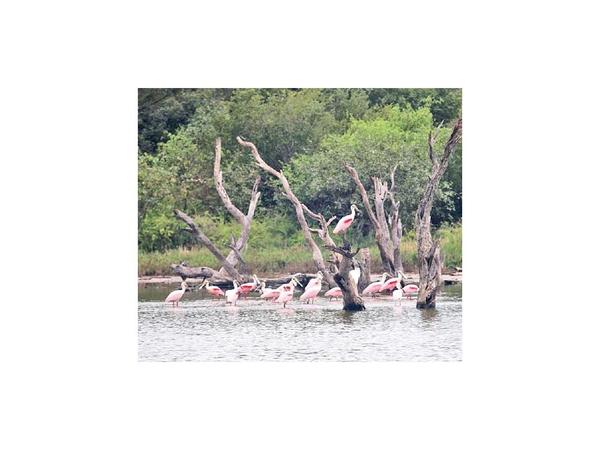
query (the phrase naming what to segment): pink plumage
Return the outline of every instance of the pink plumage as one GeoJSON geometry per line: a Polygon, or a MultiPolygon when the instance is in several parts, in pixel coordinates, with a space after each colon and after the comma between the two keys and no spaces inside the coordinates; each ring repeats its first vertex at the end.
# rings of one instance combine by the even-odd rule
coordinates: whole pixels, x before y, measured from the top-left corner
{"type": "Polygon", "coordinates": [[[222,289],[217,286],[207,286],[206,288],[209,294],[215,297],[224,296],[225,294],[222,290],[222,289]]]}
{"type": "Polygon", "coordinates": [[[317,277],[310,280],[304,292],[300,297],[301,302],[302,301],[306,300],[308,304],[308,302],[315,299],[320,292],[322,287],[321,278],[317,277]]]}
{"type": "Polygon", "coordinates": [[[387,274],[384,273],[381,280],[376,282],[374,282],[368,285],[362,292],[363,295],[379,293],[382,290],[385,280],[387,274]]]}
{"type": "Polygon", "coordinates": [[[385,291],[391,291],[395,289],[400,281],[400,277],[395,277],[387,280],[383,285],[380,291],[382,292],[385,291]]]}
{"type": "Polygon", "coordinates": [[[181,289],[172,291],[166,298],[164,302],[169,303],[169,302],[174,306],[178,306],[178,304],[181,299],[185,293],[187,286],[186,282],[182,282],[181,285],[181,289]]]}
{"type": "Polygon", "coordinates": [[[337,224],[333,231],[334,234],[338,234],[344,232],[346,232],[353,222],[355,217],[356,206],[351,204],[351,214],[345,216],[340,219],[337,224]]]}
{"type": "Polygon", "coordinates": [[[419,289],[419,288],[417,285],[413,284],[407,284],[409,285],[405,285],[402,289],[402,291],[409,297],[412,295],[410,294],[414,294],[418,293],[419,289]]]}
{"type": "Polygon", "coordinates": [[[343,295],[341,288],[337,287],[335,287],[325,292],[324,296],[329,297],[342,297],[343,295]]]}

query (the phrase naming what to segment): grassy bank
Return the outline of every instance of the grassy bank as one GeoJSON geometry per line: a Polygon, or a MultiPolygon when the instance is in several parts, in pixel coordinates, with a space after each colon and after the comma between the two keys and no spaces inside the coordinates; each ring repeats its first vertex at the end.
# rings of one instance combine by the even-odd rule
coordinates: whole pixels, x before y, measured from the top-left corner
{"type": "MultiPolygon", "coordinates": [[[[264,225],[255,226],[258,232],[252,236],[244,257],[253,272],[261,275],[279,273],[313,272],[314,268],[311,253],[302,241],[302,236],[294,232],[292,236],[272,235],[264,225]]],[[[218,266],[216,258],[205,248],[185,249],[181,248],[162,252],[139,252],[138,261],[138,272],[140,276],[159,275],[172,275],[170,264],[185,261],[191,266],[207,266],[215,268],[218,266]]],[[[435,233],[441,238],[443,256],[446,267],[451,269],[462,264],[462,229],[460,225],[448,227],[443,227],[435,233]]],[[[416,245],[414,231],[404,236],[401,245],[401,253],[406,271],[414,271],[416,263],[416,245]]],[[[372,270],[376,272],[381,271],[381,263],[378,249],[375,244],[363,243],[369,246],[372,257],[372,270]]]]}

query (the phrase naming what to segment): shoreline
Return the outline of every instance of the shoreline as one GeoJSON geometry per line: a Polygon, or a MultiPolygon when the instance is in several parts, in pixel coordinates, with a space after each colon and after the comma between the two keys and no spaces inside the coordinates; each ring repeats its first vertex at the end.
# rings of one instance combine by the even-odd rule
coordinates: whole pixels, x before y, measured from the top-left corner
{"type": "MultiPolygon", "coordinates": [[[[180,276],[176,275],[169,276],[138,276],[138,285],[160,285],[179,284],[182,280],[180,276]]],[[[446,284],[451,284],[462,283],[462,273],[453,273],[451,274],[442,274],[442,281],[446,284]]],[[[406,281],[409,283],[418,283],[419,279],[419,275],[416,273],[406,273],[406,281]]],[[[189,278],[185,281],[191,282],[193,284],[202,282],[202,278],[189,278]]],[[[381,274],[372,274],[372,281],[377,281],[381,276],[381,274]]],[[[284,274],[273,274],[273,276],[279,276],[284,274]]]]}

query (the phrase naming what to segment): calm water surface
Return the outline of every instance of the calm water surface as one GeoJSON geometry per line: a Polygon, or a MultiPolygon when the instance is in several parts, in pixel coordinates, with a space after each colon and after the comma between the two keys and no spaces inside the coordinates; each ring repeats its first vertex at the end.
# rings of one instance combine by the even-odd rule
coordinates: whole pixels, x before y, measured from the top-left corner
{"type": "Polygon", "coordinates": [[[394,304],[390,297],[366,302],[367,311],[351,313],[341,312],[342,302],[321,298],[313,305],[293,303],[286,308],[256,299],[240,300],[237,307],[228,306],[221,301],[206,298],[206,292],[187,292],[177,309],[161,301],[177,286],[140,286],[138,302],[138,354],[141,361],[460,361],[462,357],[462,284],[444,287],[435,310],[422,311],[415,308],[415,301],[403,300],[402,305],[394,304]]]}

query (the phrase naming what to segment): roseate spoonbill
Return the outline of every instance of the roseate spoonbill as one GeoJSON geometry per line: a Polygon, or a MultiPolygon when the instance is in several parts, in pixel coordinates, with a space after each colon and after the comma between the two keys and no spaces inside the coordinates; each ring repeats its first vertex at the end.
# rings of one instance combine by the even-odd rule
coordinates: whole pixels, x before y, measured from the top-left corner
{"type": "Polygon", "coordinates": [[[343,294],[340,287],[335,287],[325,292],[324,296],[327,297],[341,297],[344,295],[343,294]]]}
{"type": "Polygon", "coordinates": [[[181,284],[181,289],[172,291],[167,297],[166,296],[165,302],[171,302],[174,307],[178,305],[179,301],[183,296],[188,286],[187,285],[184,280],[181,284]]]}
{"type": "Polygon", "coordinates": [[[280,293],[276,301],[276,302],[281,303],[283,303],[283,307],[286,308],[286,304],[293,299],[294,289],[293,285],[286,284],[281,286],[283,288],[280,293]]]}
{"type": "Polygon", "coordinates": [[[254,281],[252,282],[242,284],[239,288],[240,289],[240,293],[243,297],[247,297],[248,293],[249,293],[257,289],[260,285],[260,283],[255,274],[253,277],[254,281]]]}
{"type": "Polygon", "coordinates": [[[233,282],[234,288],[225,292],[225,296],[227,303],[231,303],[235,306],[240,294],[240,288],[237,282],[234,280],[233,282]]]}
{"type": "Polygon", "coordinates": [[[374,282],[368,285],[362,292],[363,295],[379,293],[381,290],[384,284],[385,280],[388,275],[387,273],[383,273],[382,277],[380,281],[374,282]]]}
{"type": "Polygon", "coordinates": [[[354,220],[356,211],[359,209],[353,204],[351,206],[351,214],[345,216],[340,219],[337,224],[333,231],[334,234],[345,233],[352,224],[354,220]]]}
{"type": "Polygon", "coordinates": [[[402,279],[400,273],[398,273],[398,275],[399,276],[388,279],[383,285],[380,291],[381,292],[394,290],[401,281],[402,279]]]}
{"type": "Polygon", "coordinates": [[[297,285],[301,285],[296,277],[292,276],[289,282],[275,289],[271,288],[266,288],[265,282],[261,283],[261,289],[260,287],[262,293],[260,297],[261,298],[270,300],[274,300],[278,298],[280,294],[285,288],[284,286],[294,287],[297,285]]]}
{"type": "Polygon", "coordinates": [[[402,289],[403,293],[407,295],[408,298],[411,298],[411,294],[415,294],[418,293],[419,289],[419,287],[415,284],[407,284],[409,285],[405,285],[402,289]]]}
{"type": "MultiPolygon", "coordinates": [[[[216,286],[211,286],[209,281],[206,281],[205,285],[203,285],[203,286],[211,296],[215,297],[224,296],[225,294],[220,287],[216,286]]],[[[203,287],[201,286],[200,290],[203,287]]]]}
{"type": "Polygon", "coordinates": [[[317,274],[316,278],[311,279],[307,285],[304,292],[300,297],[301,302],[302,301],[306,300],[307,305],[312,299],[313,303],[316,296],[320,293],[322,286],[322,282],[323,274],[319,271],[317,274]]]}
{"type": "Polygon", "coordinates": [[[260,296],[261,299],[265,299],[272,300],[278,298],[280,291],[278,287],[277,289],[271,288],[266,288],[265,282],[261,282],[261,292],[262,292],[260,296]]]}

